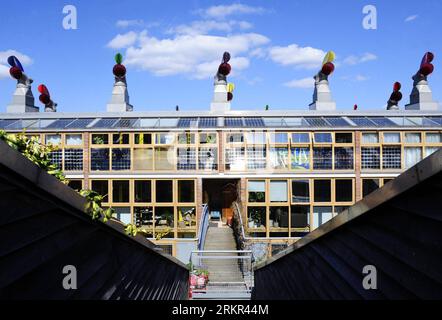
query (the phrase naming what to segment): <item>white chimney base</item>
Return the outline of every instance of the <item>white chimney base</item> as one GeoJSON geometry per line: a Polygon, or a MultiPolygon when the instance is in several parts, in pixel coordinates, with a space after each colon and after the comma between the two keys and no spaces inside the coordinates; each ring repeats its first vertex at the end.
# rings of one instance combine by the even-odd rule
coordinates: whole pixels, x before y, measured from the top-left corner
{"type": "Polygon", "coordinates": [[[122,81],[117,81],[114,85],[113,87],[111,100],[107,105],[107,111],[110,112],[122,112],[133,111],[133,106],[129,104],[129,97],[126,83],[122,81]]]}
{"type": "Polygon", "coordinates": [[[32,93],[30,85],[28,86],[18,83],[15,91],[13,95],[12,101],[7,107],[7,113],[18,113],[35,112],[39,112],[39,108],[33,104],[35,103],[34,98],[32,93]]]}
{"type": "Polygon", "coordinates": [[[406,110],[426,110],[430,111],[434,110],[438,110],[438,102],[434,101],[432,95],[432,91],[428,84],[426,77],[418,76],[420,75],[416,75],[412,77],[414,81],[412,91],[410,95],[410,103],[404,106],[406,110]]]}

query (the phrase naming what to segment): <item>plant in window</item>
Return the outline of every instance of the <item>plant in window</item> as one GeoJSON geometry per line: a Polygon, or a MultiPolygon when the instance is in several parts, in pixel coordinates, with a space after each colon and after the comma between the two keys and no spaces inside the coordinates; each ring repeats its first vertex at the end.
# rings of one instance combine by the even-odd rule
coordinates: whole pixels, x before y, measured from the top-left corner
{"type": "Polygon", "coordinates": [[[104,137],[100,135],[97,135],[93,136],[93,144],[104,144],[104,137]]]}
{"type": "Polygon", "coordinates": [[[206,137],[206,143],[211,144],[216,143],[216,137],[214,135],[208,134],[206,137]]]}

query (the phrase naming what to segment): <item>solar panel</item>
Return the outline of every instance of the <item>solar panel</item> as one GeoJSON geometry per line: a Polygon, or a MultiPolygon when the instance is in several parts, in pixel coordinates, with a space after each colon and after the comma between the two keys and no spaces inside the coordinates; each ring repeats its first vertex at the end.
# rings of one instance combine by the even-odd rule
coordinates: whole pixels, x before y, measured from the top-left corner
{"type": "Polygon", "coordinates": [[[341,127],[346,126],[350,126],[350,125],[344,118],[340,117],[326,117],[325,120],[332,126],[337,126],[341,127]]]}
{"type": "Polygon", "coordinates": [[[226,117],[224,120],[224,125],[227,127],[243,127],[243,125],[242,118],[238,117],[226,117]]]}
{"type": "Polygon", "coordinates": [[[440,125],[442,125],[442,117],[428,117],[430,120],[440,125]]]}
{"type": "Polygon", "coordinates": [[[10,125],[13,124],[13,123],[19,121],[16,119],[7,119],[5,120],[0,120],[0,128],[5,128],[10,125]]]}
{"type": "Polygon", "coordinates": [[[389,119],[384,117],[369,117],[368,119],[374,122],[377,126],[384,127],[396,126],[398,125],[389,119]]]}
{"type": "Polygon", "coordinates": [[[111,118],[102,118],[93,125],[93,128],[109,128],[113,126],[119,119],[111,118]]]}
{"type": "Polygon", "coordinates": [[[376,127],[376,124],[365,117],[350,117],[350,120],[356,124],[357,126],[366,127],[376,127]]]}
{"type": "Polygon", "coordinates": [[[330,125],[323,119],[318,117],[314,117],[310,118],[308,117],[306,117],[304,118],[309,125],[313,127],[329,127],[330,125]]]}
{"type": "Polygon", "coordinates": [[[77,119],[73,121],[73,122],[66,126],[66,128],[85,128],[95,119],[91,118],[85,118],[83,119],[77,119]]]}
{"type": "Polygon", "coordinates": [[[441,118],[437,119],[438,118],[434,118],[436,119],[436,121],[433,119],[427,118],[429,117],[424,117],[423,120],[423,125],[426,126],[438,126],[442,124],[437,122],[438,119],[439,121],[440,122],[441,122],[441,118]]]}
{"type": "Polygon", "coordinates": [[[262,118],[258,118],[257,117],[253,118],[244,118],[246,128],[247,127],[265,127],[265,124],[262,118]]]}
{"type": "Polygon", "coordinates": [[[202,127],[206,128],[213,127],[217,127],[217,118],[215,117],[201,117],[200,119],[199,117],[199,122],[198,126],[204,128],[202,127]]]}
{"type": "Polygon", "coordinates": [[[30,127],[38,121],[37,119],[22,119],[24,120],[20,120],[13,123],[8,126],[7,129],[13,129],[11,130],[18,129],[22,129],[30,127]]]}
{"type": "Polygon", "coordinates": [[[183,128],[195,127],[197,123],[197,118],[195,117],[187,117],[185,118],[180,118],[177,124],[178,127],[183,128]]]}
{"type": "Polygon", "coordinates": [[[60,129],[64,128],[76,119],[59,119],[51,123],[47,126],[46,125],[46,129],[60,129]]]}
{"type": "Polygon", "coordinates": [[[135,123],[138,119],[121,119],[116,122],[116,124],[112,127],[117,128],[131,128],[135,123]]]}

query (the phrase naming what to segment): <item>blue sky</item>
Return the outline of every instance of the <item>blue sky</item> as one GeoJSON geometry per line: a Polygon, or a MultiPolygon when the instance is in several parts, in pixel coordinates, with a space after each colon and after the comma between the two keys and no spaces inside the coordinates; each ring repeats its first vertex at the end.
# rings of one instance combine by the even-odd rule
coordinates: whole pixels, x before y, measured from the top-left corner
{"type": "Polygon", "coordinates": [[[43,82],[48,87],[60,112],[104,111],[111,94],[113,57],[116,52],[121,52],[125,59],[130,97],[136,111],[174,110],[176,104],[183,110],[208,110],[213,90],[213,76],[224,51],[231,51],[233,72],[228,80],[236,85],[232,110],[263,109],[267,103],[271,109],[307,109],[312,97],[311,79],[319,68],[323,53],[333,49],[337,55],[335,72],[330,77],[332,93],[339,109],[351,109],[355,103],[362,109],[383,109],[395,81],[401,81],[403,97],[400,106],[407,104],[412,82],[411,77],[417,70],[421,59],[426,50],[435,53],[435,70],[429,78],[435,100],[442,101],[442,43],[439,38],[442,27],[442,2],[437,0],[407,1],[260,1],[112,1],[33,1],[20,10],[3,11],[0,21],[0,110],[5,111],[15,86],[15,81],[9,77],[5,59],[12,51],[22,60],[27,74],[34,79],[33,93],[38,98],[37,85],[43,82]],[[62,11],[65,4],[72,4],[77,8],[78,30],[65,30],[62,25],[64,15],[62,11]],[[363,7],[370,4],[377,8],[377,30],[367,30],[362,27],[363,7]]]}

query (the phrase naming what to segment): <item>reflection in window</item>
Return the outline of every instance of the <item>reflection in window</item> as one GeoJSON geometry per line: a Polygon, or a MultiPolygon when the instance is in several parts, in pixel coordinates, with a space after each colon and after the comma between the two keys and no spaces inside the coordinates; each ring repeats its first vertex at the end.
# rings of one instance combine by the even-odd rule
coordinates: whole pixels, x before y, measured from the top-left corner
{"type": "Polygon", "coordinates": [[[265,202],[265,181],[263,180],[256,180],[258,181],[249,180],[248,183],[248,201],[251,202],[265,202]]]}
{"type": "Polygon", "coordinates": [[[250,206],[247,208],[248,218],[248,227],[251,228],[258,228],[265,227],[266,225],[266,207],[260,207],[250,206]]]}
{"type": "Polygon", "coordinates": [[[361,150],[361,163],[362,169],[380,169],[380,148],[378,147],[362,147],[361,150]]]}
{"type": "Polygon", "coordinates": [[[442,142],[442,134],[440,133],[426,133],[426,142],[429,143],[438,143],[442,142]]]}
{"type": "Polygon", "coordinates": [[[409,168],[413,166],[422,160],[422,148],[420,147],[406,147],[404,148],[405,158],[405,168],[409,168]]]}
{"type": "Polygon", "coordinates": [[[309,133],[292,133],[292,143],[310,143],[310,140],[309,133]]]}
{"type": "Polygon", "coordinates": [[[113,207],[113,208],[115,211],[115,218],[119,220],[123,223],[126,224],[130,224],[131,222],[131,212],[130,207],[113,207]]]}
{"type": "Polygon", "coordinates": [[[155,189],[156,197],[156,201],[165,203],[166,202],[173,202],[173,181],[171,180],[156,180],[156,191],[155,189]]]}
{"type": "Polygon", "coordinates": [[[212,148],[206,147],[202,147],[200,148],[199,149],[199,156],[198,160],[199,164],[199,169],[202,170],[216,170],[217,168],[217,149],[216,147],[212,148]]]}
{"type": "Polygon", "coordinates": [[[153,150],[152,148],[140,149],[137,148],[133,149],[133,157],[134,155],[133,164],[133,169],[136,170],[152,170],[153,168],[153,150]]]}
{"type": "Polygon", "coordinates": [[[195,200],[195,185],[193,180],[178,180],[178,202],[182,202],[187,203],[196,201],[195,200]]]}
{"type": "Polygon", "coordinates": [[[270,136],[270,143],[288,144],[288,137],[287,133],[271,133],[270,136]]]}
{"type": "Polygon", "coordinates": [[[362,143],[366,144],[375,143],[379,143],[379,137],[378,133],[362,133],[362,143]]]}
{"type": "Polygon", "coordinates": [[[400,143],[400,133],[395,132],[393,133],[389,133],[385,132],[384,134],[383,132],[384,143],[400,143]]]}
{"type": "Polygon", "coordinates": [[[378,179],[363,179],[362,189],[363,195],[363,197],[367,196],[369,194],[378,189],[380,184],[380,180],[378,179]]]}
{"type": "Polygon", "coordinates": [[[61,143],[61,135],[57,134],[47,134],[45,138],[45,142],[47,145],[51,144],[53,145],[57,145],[61,143]]]}
{"type": "Polygon", "coordinates": [[[269,157],[270,155],[270,165],[272,169],[287,169],[288,167],[288,148],[286,147],[271,147],[269,157]]]}
{"type": "Polygon", "coordinates": [[[335,156],[335,169],[353,169],[353,148],[351,147],[336,147],[334,148],[335,156]]]}
{"type": "Polygon", "coordinates": [[[292,205],[291,208],[291,227],[294,228],[306,228],[309,224],[310,206],[302,205],[292,205]]]}
{"type": "Polygon", "coordinates": [[[195,170],[196,168],[196,148],[178,148],[177,151],[177,169],[180,170],[195,170]]]}
{"type": "Polygon", "coordinates": [[[157,133],[156,136],[156,144],[173,144],[175,139],[175,137],[173,133],[157,133]]]}
{"type": "Polygon", "coordinates": [[[129,202],[129,181],[127,180],[113,180],[112,183],[112,197],[113,195],[112,201],[115,202],[129,202]]]}
{"type": "Polygon", "coordinates": [[[310,149],[301,147],[299,148],[295,147],[291,147],[291,169],[298,170],[305,170],[310,168],[310,149]]]}
{"type": "Polygon", "coordinates": [[[331,200],[331,180],[325,180],[315,179],[314,182],[314,201],[317,202],[330,202],[331,200]]]}
{"type": "Polygon", "coordinates": [[[353,181],[350,179],[339,179],[335,180],[335,192],[336,202],[351,202],[353,199],[353,181]]]}
{"type": "Polygon", "coordinates": [[[237,170],[237,171],[246,169],[245,168],[245,148],[230,148],[226,149],[226,170],[237,170]]]}
{"type": "Polygon", "coordinates": [[[332,137],[331,133],[314,133],[315,144],[316,143],[331,143],[332,141],[332,137]]]}
{"type": "Polygon", "coordinates": [[[64,152],[64,170],[69,171],[82,171],[83,169],[83,149],[65,149],[64,152]]]}
{"type": "Polygon", "coordinates": [[[310,202],[309,187],[309,180],[292,180],[292,202],[310,202]]]}
{"type": "Polygon", "coordinates": [[[333,215],[332,212],[332,207],[330,206],[317,206],[313,207],[313,226],[312,224],[313,229],[315,229],[325,223],[331,219],[333,215]]]}
{"type": "Polygon", "coordinates": [[[247,150],[247,165],[248,169],[254,170],[255,169],[265,169],[266,167],[266,147],[248,147],[247,150]]]}
{"type": "Polygon", "coordinates": [[[130,170],[131,167],[130,150],[129,148],[113,148],[112,151],[112,170],[130,170]]]}
{"type": "Polygon", "coordinates": [[[158,147],[156,148],[155,149],[155,170],[172,170],[174,169],[174,165],[173,161],[174,157],[173,151],[175,150],[172,148],[158,147]]]}
{"type": "Polygon", "coordinates": [[[420,143],[421,141],[421,134],[419,133],[405,133],[405,142],[408,143],[420,143]]]}
{"type": "Polygon", "coordinates": [[[66,145],[81,145],[82,143],[82,134],[66,134],[66,145]]]}
{"type": "Polygon", "coordinates": [[[107,171],[110,169],[109,164],[109,149],[107,148],[101,148],[99,149],[91,149],[91,169],[92,171],[96,171],[100,170],[107,171]]]}
{"type": "Polygon", "coordinates": [[[401,148],[400,146],[396,146],[388,147],[384,146],[382,149],[383,157],[383,169],[400,169],[401,167],[401,148]]]}
{"type": "Polygon", "coordinates": [[[152,188],[151,184],[151,180],[136,180],[134,181],[135,195],[135,202],[145,202],[143,203],[151,202],[152,198],[151,197],[151,188],[152,188]]]}
{"type": "Polygon", "coordinates": [[[426,147],[425,150],[425,156],[427,157],[435,152],[439,150],[440,147],[426,147]]]}
{"type": "Polygon", "coordinates": [[[313,150],[313,168],[316,169],[332,169],[332,148],[330,147],[315,147],[313,150]]]}
{"type": "Polygon", "coordinates": [[[288,207],[284,206],[280,206],[276,207],[275,206],[271,206],[269,212],[269,227],[282,228],[288,228],[288,215],[289,217],[288,210],[289,212],[288,207]]]}
{"type": "Polygon", "coordinates": [[[288,184],[286,180],[271,180],[270,183],[270,202],[287,202],[288,200],[288,184]]]}
{"type": "Polygon", "coordinates": [[[103,200],[103,202],[108,202],[108,180],[93,180],[91,184],[91,189],[104,197],[103,200]]]}

